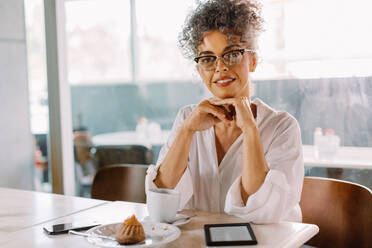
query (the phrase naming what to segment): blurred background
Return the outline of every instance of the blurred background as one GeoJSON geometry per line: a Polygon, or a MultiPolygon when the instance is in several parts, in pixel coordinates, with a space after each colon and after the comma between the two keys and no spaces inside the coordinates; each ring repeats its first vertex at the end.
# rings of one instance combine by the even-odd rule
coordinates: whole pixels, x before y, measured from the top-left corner
{"type": "MultiPolygon", "coordinates": [[[[161,146],[165,141],[179,108],[188,104],[198,103],[209,95],[197,74],[194,63],[183,58],[177,46],[177,38],[188,10],[195,4],[194,0],[61,0],[57,9],[57,31],[63,34],[53,43],[58,44],[60,56],[65,58],[64,77],[71,97],[61,99],[61,105],[71,106],[71,117],[65,122],[71,122],[73,163],[58,166],[74,170],[74,194],[90,198],[90,188],[96,171],[105,165],[118,163],[145,164],[155,163],[161,146]],[[107,162],[107,157],[116,159],[107,162]]],[[[297,119],[301,127],[306,175],[329,177],[341,179],[372,187],[372,50],[371,15],[372,3],[364,0],[262,0],[265,29],[259,41],[260,62],[253,76],[253,98],[258,97],[275,109],[287,111],[297,119]]],[[[0,107],[1,118],[0,125],[0,164],[3,170],[0,175],[0,186],[28,189],[49,192],[53,191],[52,169],[50,161],[50,113],[57,110],[51,109],[49,93],[53,86],[48,82],[47,47],[53,45],[46,27],[49,22],[44,6],[49,1],[35,0],[0,0],[0,97],[3,103],[0,107]]]]}

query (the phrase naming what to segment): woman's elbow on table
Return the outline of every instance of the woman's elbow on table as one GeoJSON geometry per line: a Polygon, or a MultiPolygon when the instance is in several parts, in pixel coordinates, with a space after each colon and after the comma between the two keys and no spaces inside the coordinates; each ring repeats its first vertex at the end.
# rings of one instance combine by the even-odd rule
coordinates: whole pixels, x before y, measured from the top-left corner
{"type": "Polygon", "coordinates": [[[244,203],[241,197],[240,193],[239,180],[235,181],[231,187],[226,197],[225,208],[225,212],[229,214],[235,215],[248,221],[259,224],[276,223],[282,221],[294,221],[301,222],[301,211],[298,205],[298,197],[290,189],[287,184],[283,182],[279,187],[272,179],[279,176],[273,171],[270,171],[269,174],[264,183],[257,192],[249,196],[248,200],[244,203]]]}

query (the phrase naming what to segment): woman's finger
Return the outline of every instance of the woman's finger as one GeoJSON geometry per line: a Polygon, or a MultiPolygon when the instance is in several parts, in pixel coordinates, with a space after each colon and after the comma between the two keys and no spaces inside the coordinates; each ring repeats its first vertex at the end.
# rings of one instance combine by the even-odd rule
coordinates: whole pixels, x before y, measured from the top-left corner
{"type": "Polygon", "coordinates": [[[209,102],[214,105],[226,105],[231,104],[235,106],[238,104],[243,103],[249,103],[248,105],[250,105],[250,100],[248,97],[242,96],[243,97],[233,98],[220,99],[212,98],[208,99],[209,102]]]}
{"type": "Polygon", "coordinates": [[[223,108],[215,106],[208,104],[202,104],[204,105],[200,106],[201,110],[206,113],[211,114],[216,117],[220,119],[221,121],[228,122],[230,121],[227,116],[228,115],[226,110],[223,108]]]}
{"type": "Polygon", "coordinates": [[[209,102],[214,105],[222,105],[231,104],[235,105],[236,98],[235,100],[235,98],[231,98],[221,99],[212,98],[207,100],[209,101],[209,102]]]}
{"type": "Polygon", "coordinates": [[[246,119],[244,112],[245,113],[249,113],[250,118],[254,118],[253,113],[251,107],[251,103],[249,98],[244,96],[242,97],[235,98],[219,99],[209,99],[209,103],[210,102],[214,105],[224,106],[228,107],[229,115],[234,116],[238,115],[240,119],[241,118],[246,119]]]}
{"type": "Polygon", "coordinates": [[[214,98],[207,99],[212,105],[221,107],[222,108],[227,112],[227,117],[229,120],[233,120],[233,117],[236,115],[235,104],[236,99],[234,98],[222,99],[222,100],[214,98]]]}

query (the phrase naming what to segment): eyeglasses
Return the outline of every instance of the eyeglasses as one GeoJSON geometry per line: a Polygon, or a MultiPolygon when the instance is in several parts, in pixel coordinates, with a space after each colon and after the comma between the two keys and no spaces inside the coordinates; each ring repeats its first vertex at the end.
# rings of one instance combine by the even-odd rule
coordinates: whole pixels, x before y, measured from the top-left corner
{"type": "Polygon", "coordinates": [[[238,49],[236,50],[232,50],[225,53],[220,56],[210,55],[201,56],[194,58],[194,61],[200,65],[203,69],[208,71],[217,69],[216,68],[217,62],[217,58],[220,57],[222,58],[223,62],[226,66],[232,66],[238,64],[240,64],[243,57],[243,54],[246,52],[254,53],[255,51],[256,50],[244,49],[238,49]]]}

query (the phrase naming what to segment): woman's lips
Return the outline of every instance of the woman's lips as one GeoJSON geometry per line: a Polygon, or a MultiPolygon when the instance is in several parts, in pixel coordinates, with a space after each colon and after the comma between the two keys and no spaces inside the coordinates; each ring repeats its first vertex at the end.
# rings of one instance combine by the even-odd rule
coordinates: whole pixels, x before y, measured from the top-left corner
{"type": "Polygon", "coordinates": [[[229,79],[227,79],[215,81],[216,86],[220,87],[224,87],[228,86],[234,82],[236,80],[233,78],[229,79]]]}

